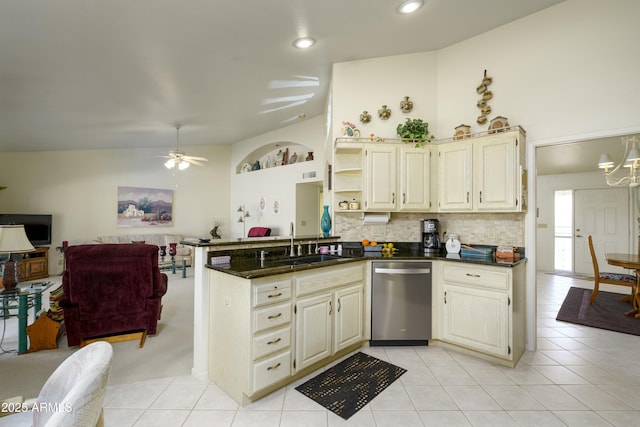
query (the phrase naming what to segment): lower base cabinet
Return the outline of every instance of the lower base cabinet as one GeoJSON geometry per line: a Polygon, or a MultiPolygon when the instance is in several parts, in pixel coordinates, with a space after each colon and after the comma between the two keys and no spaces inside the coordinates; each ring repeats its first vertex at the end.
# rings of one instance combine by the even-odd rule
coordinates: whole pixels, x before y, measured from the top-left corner
{"type": "Polygon", "coordinates": [[[511,319],[509,308],[509,297],[503,293],[480,290],[451,285],[444,285],[444,300],[445,304],[443,328],[443,339],[450,342],[473,348],[498,357],[507,358],[510,353],[510,344],[508,340],[508,325],[511,319]]]}
{"type": "Polygon", "coordinates": [[[209,359],[208,368],[210,379],[243,406],[303,376],[363,344],[364,340],[364,262],[352,262],[342,266],[332,266],[256,279],[246,279],[213,270],[209,272],[210,299],[209,346],[209,359]]]}
{"type": "Polygon", "coordinates": [[[294,369],[304,369],[332,355],[339,351],[363,340],[363,285],[359,284],[313,296],[299,299],[296,304],[295,314],[296,322],[296,357],[294,363],[294,369]]]}
{"type": "Polygon", "coordinates": [[[492,267],[473,264],[451,263],[441,263],[440,299],[441,303],[441,341],[485,356],[489,359],[508,366],[515,366],[525,350],[525,263],[512,267],[492,267]]]}

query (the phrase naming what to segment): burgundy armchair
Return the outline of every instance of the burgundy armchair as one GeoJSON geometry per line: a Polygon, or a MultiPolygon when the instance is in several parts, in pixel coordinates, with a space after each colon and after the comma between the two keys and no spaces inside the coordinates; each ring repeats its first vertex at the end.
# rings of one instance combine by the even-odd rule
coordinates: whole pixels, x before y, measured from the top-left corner
{"type": "Polygon", "coordinates": [[[161,299],[167,290],[167,275],[159,271],[158,264],[158,247],[154,245],[140,244],[98,244],[70,246],[65,249],[66,268],[62,280],[64,294],[59,304],[63,309],[68,346],[78,345],[86,339],[140,330],[146,330],[146,334],[151,335],[155,334],[161,309],[161,299]]]}

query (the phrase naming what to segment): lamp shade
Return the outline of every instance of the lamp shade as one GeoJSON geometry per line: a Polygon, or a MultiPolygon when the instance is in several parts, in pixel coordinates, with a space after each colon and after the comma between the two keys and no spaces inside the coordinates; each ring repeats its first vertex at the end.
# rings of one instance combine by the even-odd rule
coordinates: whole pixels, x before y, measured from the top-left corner
{"type": "Polygon", "coordinates": [[[640,152],[634,147],[633,146],[627,157],[626,161],[633,161],[640,160],[640,152]]]}
{"type": "Polygon", "coordinates": [[[25,232],[24,225],[0,225],[0,253],[21,253],[33,251],[34,249],[27,237],[25,232]]]}
{"type": "Polygon", "coordinates": [[[608,153],[603,153],[605,154],[601,154],[600,159],[598,163],[599,168],[601,168],[610,167],[614,165],[613,161],[611,159],[608,153]]]}

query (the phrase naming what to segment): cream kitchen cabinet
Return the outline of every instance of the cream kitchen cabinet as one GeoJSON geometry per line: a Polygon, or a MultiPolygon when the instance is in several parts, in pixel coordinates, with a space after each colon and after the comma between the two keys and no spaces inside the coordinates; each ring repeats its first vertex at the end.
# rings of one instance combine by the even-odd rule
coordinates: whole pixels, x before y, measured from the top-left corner
{"type": "Polygon", "coordinates": [[[364,203],[364,210],[369,211],[393,211],[397,210],[397,197],[398,193],[397,184],[397,177],[398,173],[397,164],[397,149],[396,145],[370,144],[365,147],[365,158],[366,162],[365,171],[365,175],[366,197],[364,203]]]}
{"type": "Polygon", "coordinates": [[[438,210],[441,212],[468,211],[472,210],[473,205],[472,201],[473,181],[473,154],[471,140],[440,145],[438,152],[438,210]]]}
{"type": "Polygon", "coordinates": [[[365,170],[365,179],[366,195],[364,209],[368,211],[412,211],[423,212],[431,210],[431,175],[432,171],[431,160],[434,149],[428,146],[416,148],[411,146],[395,144],[368,144],[365,148],[366,165],[365,170]]]}
{"type": "Polygon", "coordinates": [[[336,265],[260,278],[248,279],[213,270],[209,271],[209,351],[208,370],[210,379],[239,403],[246,404],[263,396],[310,372],[314,369],[356,348],[364,342],[364,262],[349,262],[344,265],[336,265]]]}
{"type": "Polygon", "coordinates": [[[489,135],[477,140],[474,147],[474,164],[476,172],[474,202],[477,211],[521,211],[526,209],[522,187],[521,158],[524,158],[524,137],[517,132],[510,132],[505,134],[489,135]]]}
{"type": "Polygon", "coordinates": [[[441,299],[441,341],[485,356],[490,359],[509,366],[515,366],[524,352],[525,346],[525,292],[524,263],[511,268],[484,266],[474,264],[445,262],[440,264],[441,283],[438,287],[441,299]]]}
{"type": "Polygon", "coordinates": [[[296,299],[294,311],[295,321],[295,357],[293,365],[294,372],[310,367],[349,347],[361,343],[364,339],[364,268],[362,263],[341,267],[329,267],[317,269],[296,275],[294,281],[296,299]]]}
{"type": "Polygon", "coordinates": [[[524,132],[519,128],[513,131],[496,133],[466,140],[453,142],[439,145],[438,164],[439,174],[438,178],[439,212],[473,211],[478,212],[518,212],[526,210],[525,139],[524,132]]]}
{"type": "Polygon", "coordinates": [[[432,192],[431,187],[433,179],[431,179],[434,169],[432,162],[434,156],[435,148],[431,146],[419,147],[408,147],[406,146],[399,149],[400,157],[400,167],[399,182],[400,186],[399,211],[413,211],[424,212],[432,210],[432,192]]]}
{"type": "Polygon", "coordinates": [[[209,276],[210,282],[210,301],[209,376],[223,389],[238,402],[248,402],[291,376],[292,356],[292,274],[287,274],[249,280],[223,273],[212,271],[209,276]]]}

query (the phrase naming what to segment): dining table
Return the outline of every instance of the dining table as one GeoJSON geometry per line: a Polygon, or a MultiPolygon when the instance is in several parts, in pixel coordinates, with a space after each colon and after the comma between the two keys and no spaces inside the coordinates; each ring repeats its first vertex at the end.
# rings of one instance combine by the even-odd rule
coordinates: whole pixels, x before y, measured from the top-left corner
{"type": "Polygon", "coordinates": [[[640,318],[640,254],[632,253],[605,253],[605,258],[608,264],[628,269],[634,270],[636,274],[636,284],[632,290],[632,300],[633,308],[634,309],[624,314],[630,317],[640,318]]]}

